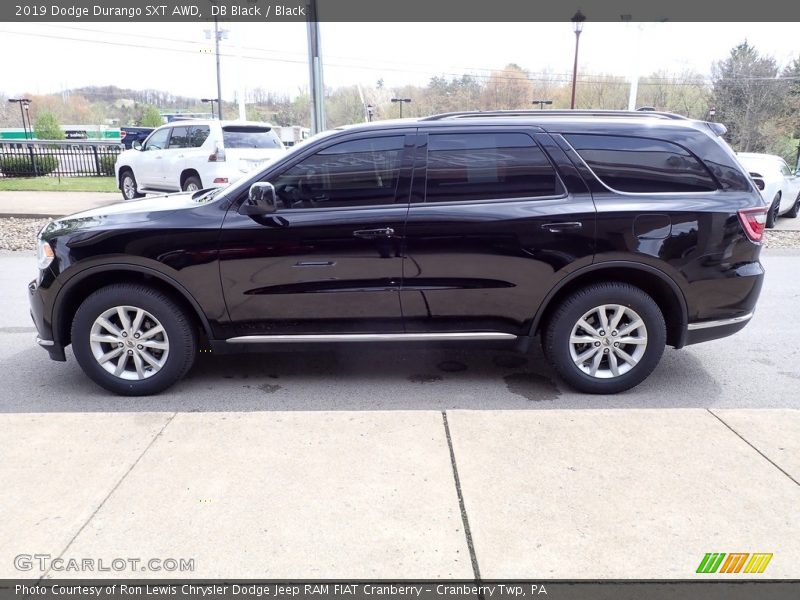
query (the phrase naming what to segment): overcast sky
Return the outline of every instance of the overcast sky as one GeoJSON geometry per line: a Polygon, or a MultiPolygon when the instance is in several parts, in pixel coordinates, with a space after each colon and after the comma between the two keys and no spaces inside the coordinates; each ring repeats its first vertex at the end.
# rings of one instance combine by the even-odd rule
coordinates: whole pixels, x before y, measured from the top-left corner
{"type": "MultiPolygon", "coordinates": [[[[200,97],[217,95],[213,43],[204,34],[213,24],[191,23],[75,23],[0,24],[0,56],[17,58],[3,60],[0,89],[8,94],[39,94],[88,85],[116,85],[121,87],[162,89],[177,95],[200,97]]],[[[511,62],[533,72],[551,71],[570,79],[575,39],[571,23],[362,23],[322,23],[321,30],[325,85],[333,87],[357,84],[372,86],[380,78],[388,87],[425,83],[434,75],[486,74],[511,62]]],[[[580,39],[580,69],[589,72],[629,76],[636,56],[642,75],[658,70],[678,73],[688,68],[709,76],[711,62],[726,58],[732,46],[746,39],[762,53],[773,55],[782,66],[800,55],[800,28],[797,23],[602,23],[586,23],[580,39]]],[[[222,43],[223,96],[231,100],[240,74],[248,88],[258,87],[293,95],[308,85],[306,26],[302,23],[224,23],[230,37],[222,43]]]]}

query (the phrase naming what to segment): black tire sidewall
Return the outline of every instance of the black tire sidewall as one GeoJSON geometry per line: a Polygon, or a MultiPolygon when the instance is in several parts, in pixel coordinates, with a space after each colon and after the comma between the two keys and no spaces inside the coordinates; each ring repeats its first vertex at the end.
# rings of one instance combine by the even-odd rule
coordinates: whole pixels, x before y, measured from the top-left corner
{"type": "Polygon", "coordinates": [[[618,283],[607,283],[591,286],[579,291],[568,298],[547,325],[543,339],[544,352],[551,364],[566,382],[580,391],[588,393],[609,394],[621,392],[636,386],[649,376],[660,360],[666,344],[666,328],[662,313],[653,299],[642,291],[628,284],[618,283]],[[619,304],[632,309],[642,318],[647,329],[648,343],[644,355],[637,365],[627,373],[611,379],[594,378],[580,370],[575,364],[570,354],[569,339],[572,329],[580,318],[588,311],[603,304],[619,304]]]}
{"type": "Polygon", "coordinates": [[[188,191],[188,189],[190,182],[196,182],[197,186],[198,186],[198,190],[202,189],[202,183],[198,176],[190,176],[185,181],[184,180],[183,191],[188,191]]]}
{"type": "Polygon", "coordinates": [[[121,176],[121,180],[122,194],[125,200],[132,200],[141,197],[141,194],[138,193],[138,185],[135,178],[133,172],[129,170],[124,170],[121,176]],[[134,190],[133,196],[129,198],[125,193],[124,182],[127,176],[130,178],[133,184],[134,190]]]}
{"type": "Polygon", "coordinates": [[[777,221],[780,204],[780,197],[776,196],[771,205],[767,215],[767,219],[765,224],[766,228],[774,228],[777,221]]]}
{"type": "Polygon", "coordinates": [[[158,291],[138,285],[119,284],[103,288],[89,296],[79,307],[72,324],[72,347],[76,359],[86,374],[99,385],[117,394],[134,396],[155,394],[174,384],[189,370],[196,353],[196,341],[194,331],[188,318],[172,300],[158,291]],[[164,326],[170,347],[166,363],[159,372],[144,380],[134,381],[123,380],[107,372],[97,363],[89,344],[89,334],[95,319],[105,310],[121,305],[138,307],[152,314],[164,326]]]}

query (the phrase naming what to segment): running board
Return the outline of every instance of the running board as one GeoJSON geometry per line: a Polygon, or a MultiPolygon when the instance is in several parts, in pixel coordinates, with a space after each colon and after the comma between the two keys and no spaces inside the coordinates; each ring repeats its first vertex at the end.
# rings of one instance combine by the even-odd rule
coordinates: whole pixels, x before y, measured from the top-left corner
{"type": "Polygon", "coordinates": [[[499,332],[453,332],[451,333],[408,333],[386,334],[310,334],[288,335],[260,335],[242,336],[226,339],[226,343],[283,343],[326,342],[383,342],[406,341],[438,341],[461,340],[517,340],[517,335],[499,332]]]}

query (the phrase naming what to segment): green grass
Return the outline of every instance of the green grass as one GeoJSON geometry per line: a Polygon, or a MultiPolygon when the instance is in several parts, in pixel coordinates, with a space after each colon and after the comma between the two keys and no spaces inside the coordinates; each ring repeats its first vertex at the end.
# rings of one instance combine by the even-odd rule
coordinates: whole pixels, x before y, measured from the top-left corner
{"type": "Polygon", "coordinates": [[[0,178],[0,191],[65,191],[88,192],[117,192],[118,188],[113,177],[61,177],[36,177],[34,178],[0,178]]]}

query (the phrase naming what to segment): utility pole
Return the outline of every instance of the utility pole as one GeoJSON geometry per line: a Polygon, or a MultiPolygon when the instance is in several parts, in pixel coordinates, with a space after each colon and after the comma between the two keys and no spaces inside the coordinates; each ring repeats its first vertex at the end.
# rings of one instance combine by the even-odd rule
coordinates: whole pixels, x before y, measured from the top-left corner
{"type": "Polygon", "coordinates": [[[323,80],[319,25],[317,14],[317,0],[309,0],[307,28],[309,64],[311,118],[311,131],[312,135],[325,130],[324,87],[323,80]]]}
{"type": "Polygon", "coordinates": [[[217,86],[218,114],[219,120],[222,120],[223,114],[221,80],[220,55],[220,47],[219,49],[220,35],[218,18],[215,14],[214,21],[215,44],[216,62],[216,70],[217,86]]]}

